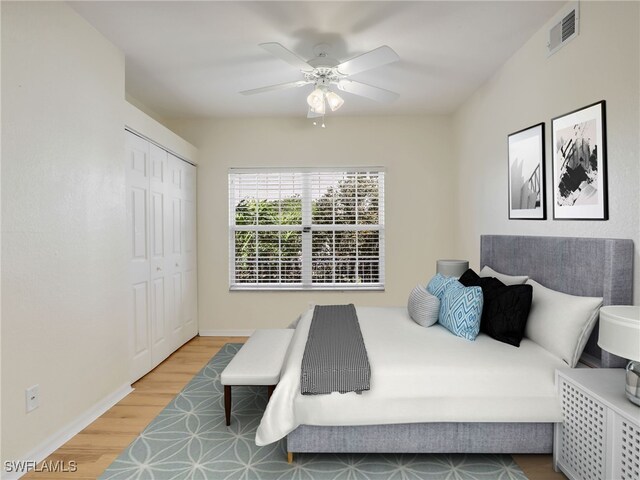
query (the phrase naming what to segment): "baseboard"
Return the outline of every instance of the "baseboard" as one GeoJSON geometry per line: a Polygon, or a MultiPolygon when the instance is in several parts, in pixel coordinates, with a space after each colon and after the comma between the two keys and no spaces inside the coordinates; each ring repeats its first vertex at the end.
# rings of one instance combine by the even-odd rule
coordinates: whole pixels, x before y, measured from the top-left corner
{"type": "MultiPolygon", "coordinates": [[[[125,384],[84,412],[80,416],[70,423],[50,436],[38,446],[26,454],[21,457],[26,461],[35,461],[39,463],[63,445],[73,437],[121,400],[133,390],[129,384],[125,384]]],[[[6,473],[2,464],[2,480],[13,480],[21,477],[28,472],[16,472],[6,473]]]]}
{"type": "Polygon", "coordinates": [[[236,329],[222,330],[215,329],[211,330],[200,330],[199,333],[200,336],[236,336],[247,337],[251,336],[255,329],[236,329]]]}

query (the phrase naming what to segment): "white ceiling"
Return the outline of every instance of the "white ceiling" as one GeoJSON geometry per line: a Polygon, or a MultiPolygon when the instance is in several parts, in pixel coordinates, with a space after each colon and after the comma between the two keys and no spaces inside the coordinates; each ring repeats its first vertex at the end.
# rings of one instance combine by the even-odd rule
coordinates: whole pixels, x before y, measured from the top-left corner
{"type": "MultiPolygon", "coordinates": [[[[314,45],[325,42],[332,45],[332,55],[342,61],[385,44],[393,48],[401,58],[399,62],[355,75],[353,79],[398,92],[401,97],[393,104],[385,105],[344,93],[345,103],[341,110],[330,115],[383,115],[452,112],[563,6],[564,2],[525,1],[501,2],[405,2],[401,1],[369,2],[348,1],[344,2],[313,1],[309,2],[225,1],[168,2],[162,1],[122,2],[71,2],[72,7],[123,51],[126,57],[126,89],[129,94],[164,117],[292,116],[306,115],[306,98],[312,86],[243,97],[238,91],[301,79],[299,71],[258,47],[262,42],[278,42],[306,59],[312,58],[314,45]]],[[[544,55],[545,45],[540,44],[540,52],[544,55]]]]}

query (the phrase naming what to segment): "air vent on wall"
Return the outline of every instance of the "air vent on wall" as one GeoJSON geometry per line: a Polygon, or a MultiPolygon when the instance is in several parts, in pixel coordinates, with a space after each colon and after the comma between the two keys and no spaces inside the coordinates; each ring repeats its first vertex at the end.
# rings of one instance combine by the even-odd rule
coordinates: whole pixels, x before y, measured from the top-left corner
{"type": "Polygon", "coordinates": [[[571,3],[568,8],[563,10],[553,23],[549,31],[549,39],[547,44],[549,56],[555,53],[567,43],[579,34],[579,2],[571,3]]]}

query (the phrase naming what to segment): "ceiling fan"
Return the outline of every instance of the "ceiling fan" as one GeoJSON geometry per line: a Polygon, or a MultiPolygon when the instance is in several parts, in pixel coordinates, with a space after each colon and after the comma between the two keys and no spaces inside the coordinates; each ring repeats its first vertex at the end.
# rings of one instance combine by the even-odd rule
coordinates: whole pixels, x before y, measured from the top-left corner
{"type": "Polygon", "coordinates": [[[382,66],[396,61],[400,59],[394,50],[385,45],[342,62],[329,56],[330,45],[321,43],[314,48],[315,57],[307,61],[278,43],[272,42],[258,45],[268,52],[300,70],[305,79],[243,91],[242,95],[251,95],[270,91],[293,88],[297,88],[312,84],[315,88],[307,98],[309,118],[319,117],[325,115],[327,103],[331,111],[335,111],[343,105],[344,101],[338,94],[331,90],[331,86],[336,86],[339,90],[387,104],[398,98],[398,93],[349,79],[351,75],[382,66]]]}

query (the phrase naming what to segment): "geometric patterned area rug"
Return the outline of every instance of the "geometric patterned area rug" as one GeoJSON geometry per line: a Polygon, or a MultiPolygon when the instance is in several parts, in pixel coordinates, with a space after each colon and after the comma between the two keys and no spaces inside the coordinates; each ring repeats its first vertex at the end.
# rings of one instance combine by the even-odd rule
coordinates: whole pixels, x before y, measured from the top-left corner
{"type": "Polygon", "coordinates": [[[286,462],[286,439],[264,447],[255,446],[255,433],[267,403],[266,387],[233,387],[232,426],[225,426],[223,391],[219,378],[222,371],[243,344],[226,344],[107,469],[100,478],[112,480],[136,479],[257,480],[448,480],[526,480],[526,476],[509,455],[447,454],[296,454],[292,465],[286,462]]]}

